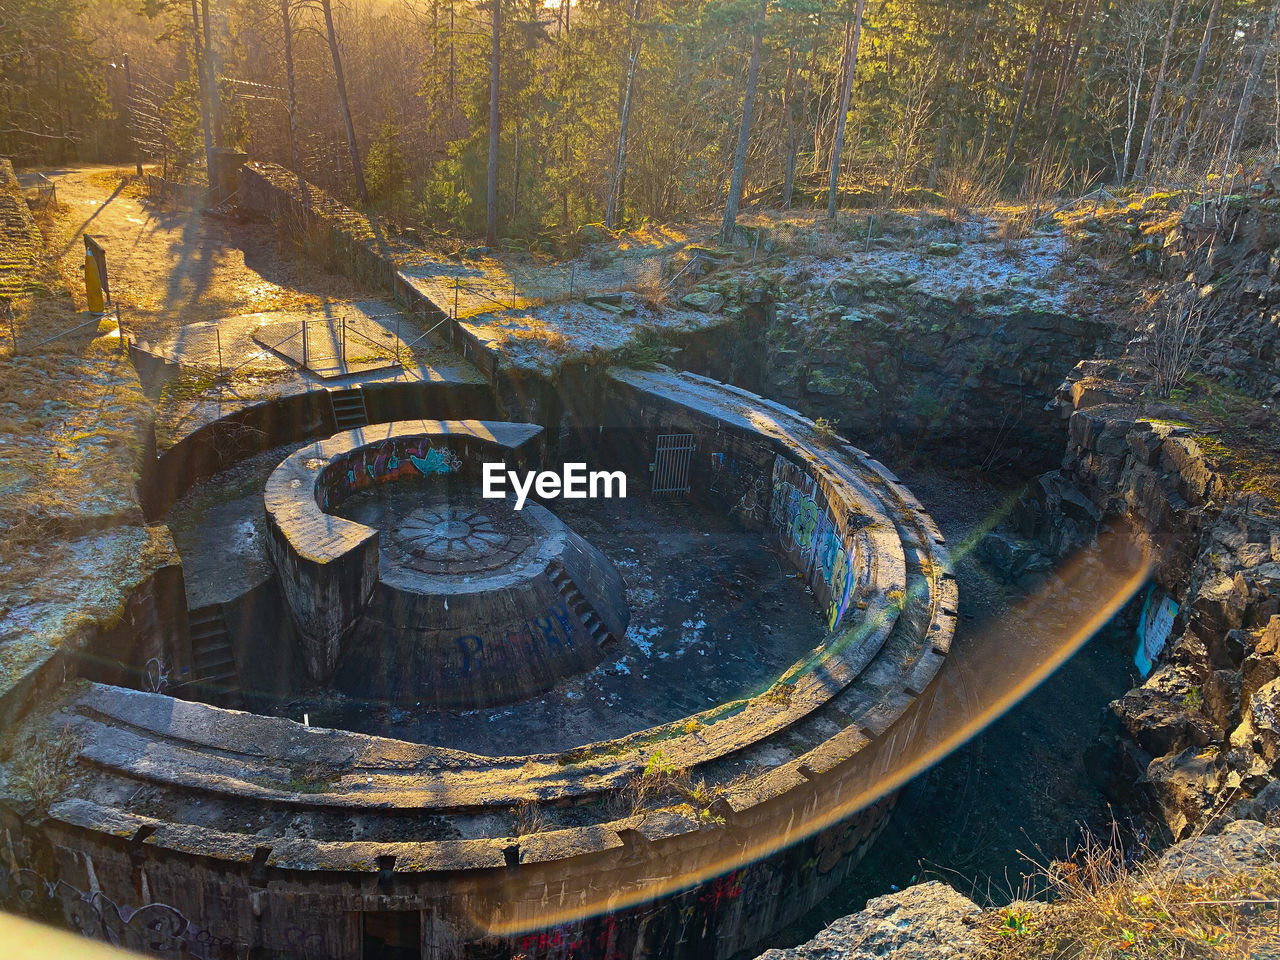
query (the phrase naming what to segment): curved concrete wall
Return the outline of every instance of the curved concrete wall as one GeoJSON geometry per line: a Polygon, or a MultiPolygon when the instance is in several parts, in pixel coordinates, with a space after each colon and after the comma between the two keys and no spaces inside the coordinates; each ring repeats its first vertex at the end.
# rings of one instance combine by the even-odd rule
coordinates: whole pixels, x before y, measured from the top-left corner
{"type": "Polygon", "coordinates": [[[233,954],[357,956],[362,935],[388,911],[414,914],[417,952],[435,958],[526,955],[534,960],[622,956],[729,958],[811,907],[837,883],[883,820],[882,777],[916,742],[929,717],[931,686],[954,631],[955,590],[938,530],[892,474],[854,448],[821,434],[790,410],[702,378],[631,371],[607,385],[603,426],[657,432],[690,431],[698,437],[700,469],[712,471],[716,453],[739,463],[732,504],[747,525],[767,530],[814,585],[836,627],[818,649],[783,673],[768,692],[614,741],[587,744],[557,755],[489,757],[318,728],[103,686],[66,692],[66,712],[83,742],[80,769],[114,785],[94,798],[55,802],[43,827],[11,821],[20,860],[73,888],[48,909],[80,909],[76,891],[96,890],[117,906],[163,905],[172,927],[216,937],[233,954]],[[665,761],[707,781],[713,800],[704,808],[678,804],[628,813],[615,805],[660,752],[665,761]],[[106,798],[128,796],[140,781],[165,798],[144,814],[106,798]],[[542,828],[516,837],[512,817],[530,804],[542,813],[542,828]],[[841,584],[837,551],[848,560],[841,584]],[[361,822],[359,838],[343,825],[361,822]]]}

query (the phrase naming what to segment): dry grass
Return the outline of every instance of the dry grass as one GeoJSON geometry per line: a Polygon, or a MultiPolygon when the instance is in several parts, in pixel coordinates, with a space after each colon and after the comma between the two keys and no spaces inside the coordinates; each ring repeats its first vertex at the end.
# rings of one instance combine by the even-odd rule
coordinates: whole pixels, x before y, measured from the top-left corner
{"type": "Polygon", "coordinates": [[[28,740],[15,758],[12,777],[13,786],[42,812],[46,812],[51,804],[64,796],[69,786],[76,759],[82,747],[82,738],[67,724],[52,741],[28,740]]]}
{"type": "Polygon", "coordinates": [[[1044,872],[1052,899],[1048,906],[1020,903],[986,914],[985,939],[993,957],[1003,960],[1050,958],[1057,960],[1172,960],[1176,958],[1202,958],[1206,960],[1245,960],[1258,956],[1257,949],[1280,939],[1280,863],[1272,862],[1261,869],[1204,876],[1176,870],[1129,866],[1118,845],[1093,841],[1082,848],[1072,860],[1052,863],[1044,872]]]}

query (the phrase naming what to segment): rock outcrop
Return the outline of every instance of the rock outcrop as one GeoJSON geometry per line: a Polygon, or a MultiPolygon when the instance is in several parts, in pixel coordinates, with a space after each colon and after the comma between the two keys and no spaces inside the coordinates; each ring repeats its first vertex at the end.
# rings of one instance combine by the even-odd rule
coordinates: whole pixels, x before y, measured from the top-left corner
{"type": "Polygon", "coordinates": [[[836,921],[810,941],[792,949],[767,950],[759,960],[921,960],[962,960],[981,956],[983,951],[976,922],[983,913],[976,904],[944,883],[933,881],[868,901],[865,910],[836,921]]]}
{"type": "MultiPolygon", "coordinates": [[[[757,960],[966,960],[996,954],[987,948],[997,928],[1007,928],[1008,916],[1020,916],[1037,926],[1054,914],[1054,904],[1022,901],[986,910],[945,884],[933,880],[869,901],[864,910],[835,921],[810,941],[790,949],[772,949],[761,955],[757,960]]],[[[1189,884],[1204,884],[1229,876],[1255,877],[1262,871],[1273,871],[1280,856],[1280,828],[1269,828],[1255,821],[1242,820],[1229,823],[1220,834],[1199,836],[1174,844],[1154,863],[1142,870],[1135,879],[1145,888],[1160,889],[1189,884]]],[[[1253,949],[1250,956],[1275,960],[1280,954],[1253,949]]],[[[1252,937],[1249,948],[1257,946],[1252,937]]]]}

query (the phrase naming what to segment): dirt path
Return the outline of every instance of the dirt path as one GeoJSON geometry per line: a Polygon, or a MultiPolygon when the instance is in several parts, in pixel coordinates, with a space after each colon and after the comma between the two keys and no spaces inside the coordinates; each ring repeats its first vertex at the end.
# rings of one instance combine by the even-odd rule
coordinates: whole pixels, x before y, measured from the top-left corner
{"type": "Polygon", "coordinates": [[[282,246],[268,224],[188,209],[163,207],[146,199],[137,185],[123,184],[113,167],[82,167],[46,171],[56,184],[58,199],[65,209],[60,219],[63,234],[52,247],[82,307],[83,286],[73,281],[83,272],[83,234],[94,236],[106,249],[111,291],[120,305],[124,326],[147,339],[156,339],[184,324],[250,312],[318,305],[367,297],[371,294],[345,279],[309,267],[294,250],[282,246]]]}

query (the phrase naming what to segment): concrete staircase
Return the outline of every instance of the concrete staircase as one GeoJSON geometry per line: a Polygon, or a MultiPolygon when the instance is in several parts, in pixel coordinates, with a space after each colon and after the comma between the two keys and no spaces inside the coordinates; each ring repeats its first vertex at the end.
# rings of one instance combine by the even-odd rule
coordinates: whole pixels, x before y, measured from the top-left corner
{"type": "Polygon", "coordinates": [[[565,601],[567,606],[583,624],[599,647],[618,642],[591,604],[586,599],[562,565],[554,562],[549,568],[550,578],[565,601]]]}
{"type": "Polygon", "coordinates": [[[350,388],[333,388],[328,391],[337,433],[370,425],[361,387],[350,388]]]}
{"type": "Polygon", "coordinates": [[[189,635],[192,647],[194,680],[201,683],[223,684],[234,683],[237,679],[233,653],[220,605],[214,604],[196,608],[188,612],[189,635]]]}

